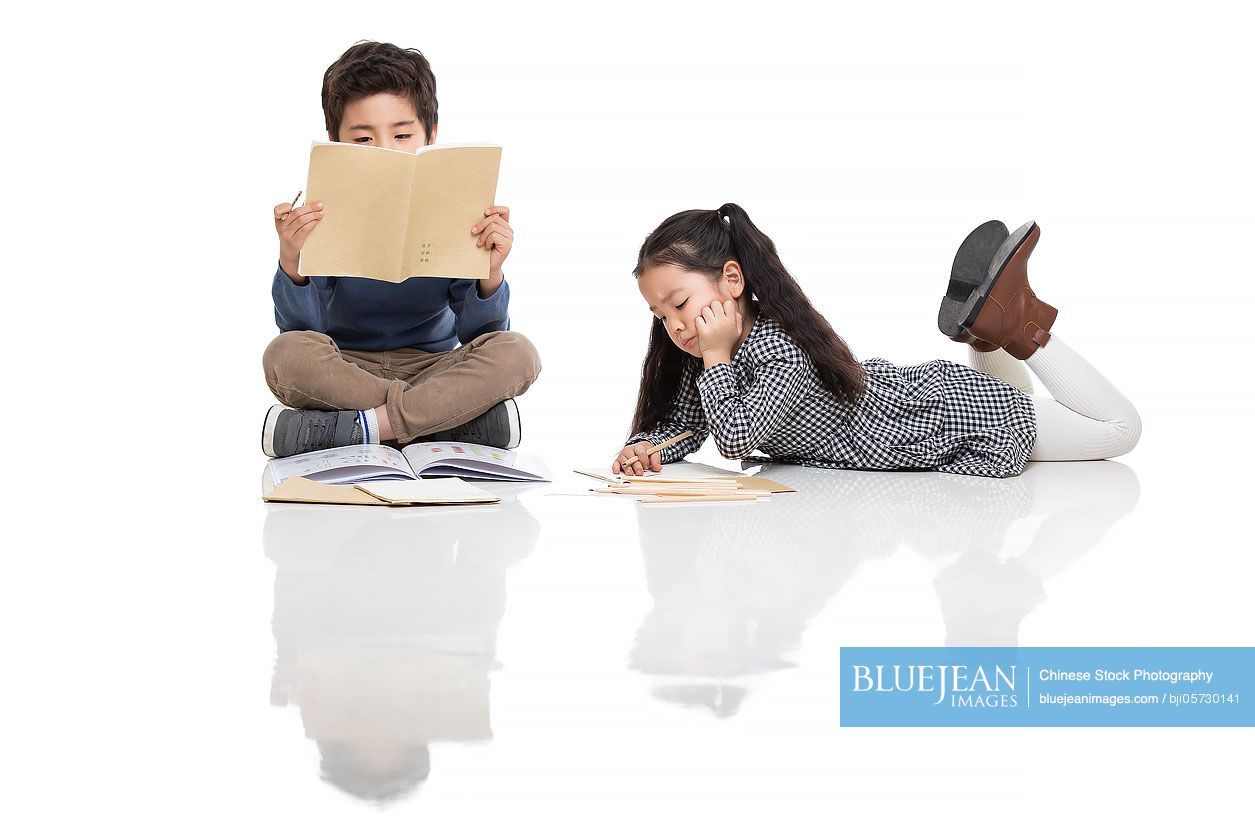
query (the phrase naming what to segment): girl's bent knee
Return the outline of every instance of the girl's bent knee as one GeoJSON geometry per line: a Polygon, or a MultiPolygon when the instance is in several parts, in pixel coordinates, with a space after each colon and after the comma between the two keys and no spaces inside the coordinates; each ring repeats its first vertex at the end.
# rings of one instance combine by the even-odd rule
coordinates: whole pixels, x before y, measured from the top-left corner
{"type": "Polygon", "coordinates": [[[1132,451],[1136,446],[1141,436],[1142,426],[1139,414],[1135,410],[1128,419],[1111,425],[1119,431],[1114,444],[1115,452],[1111,453],[1111,457],[1122,456],[1132,451]]]}

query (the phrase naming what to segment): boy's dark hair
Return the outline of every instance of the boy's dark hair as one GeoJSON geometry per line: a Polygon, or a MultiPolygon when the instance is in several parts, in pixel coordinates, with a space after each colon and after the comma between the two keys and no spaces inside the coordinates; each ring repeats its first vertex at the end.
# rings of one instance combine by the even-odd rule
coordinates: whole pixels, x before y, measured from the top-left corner
{"type": "Polygon", "coordinates": [[[347,105],[356,100],[379,93],[390,93],[409,97],[424,127],[427,142],[431,142],[432,132],[437,124],[437,102],[435,77],[426,58],[416,49],[403,49],[389,43],[362,41],[350,47],[325,71],[321,95],[327,130],[334,141],[339,141],[339,129],[347,105]]]}
{"type": "MultiPolygon", "coordinates": [[[[815,308],[781,262],[773,242],[754,225],[742,207],[728,202],[717,210],[687,210],[667,218],[642,244],[634,272],[638,279],[649,267],[671,265],[706,275],[713,282],[717,282],[727,261],[739,262],[752,305],[756,305],[758,315],[773,318],[806,354],[823,385],[837,398],[852,403],[866,391],[862,367],[843,340],[815,308]]],[[[683,364],[692,360],[667,337],[665,321],[655,318],[652,325],[631,433],[650,432],[669,412],[681,382],[683,364]]]]}

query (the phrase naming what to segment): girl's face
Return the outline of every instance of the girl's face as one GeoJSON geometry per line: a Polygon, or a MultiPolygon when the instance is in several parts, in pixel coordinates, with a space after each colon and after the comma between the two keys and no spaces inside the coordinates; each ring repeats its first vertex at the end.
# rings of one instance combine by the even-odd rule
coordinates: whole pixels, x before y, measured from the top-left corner
{"type": "Polygon", "coordinates": [[[686,353],[696,357],[702,357],[698,343],[695,322],[703,308],[717,301],[737,300],[739,307],[744,289],[744,283],[738,262],[728,261],[717,283],[710,280],[706,275],[669,264],[653,266],[644,271],[638,279],[638,286],[653,315],[662,321],[671,340],[686,353]]]}

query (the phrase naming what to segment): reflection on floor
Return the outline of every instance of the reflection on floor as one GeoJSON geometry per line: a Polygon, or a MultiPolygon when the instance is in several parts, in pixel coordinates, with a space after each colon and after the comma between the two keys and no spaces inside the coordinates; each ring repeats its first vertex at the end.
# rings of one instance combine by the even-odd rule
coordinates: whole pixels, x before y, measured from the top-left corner
{"type": "MultiPolygon", "coordinates": [[[[636,508],[640,550],[652,606],[637,630],[628,665],[651,679],[653,696],[666,703],[705,708],[715,717],[733,717],[765,675],[788,667],[808,624],[866,561],[888,558],[904,547],[927,559],[947,557],[934,581],[949,645],[1016,645],[1021,622],[1044,600],[1044,582],[1096,546],[1108,529],[1137,505],[1139,486],[1134,472],[1117,462],[1035,463],[1019,479],[997,480],[930,473],[848,472],[768,465],[760,473],[798,489],[752,505],[636,508]],[[1009,555],[1008,531],[1014,522],[1041,518],[1028,547],[1009,555]]],[[[496,668],[497,632],[506,607],[506,571],[532,554],[542,525],[508,490],[503,504],[490,509],[428,510],[268,506],[263,543],[276,568],[273,628],[277,647],[271,703],[298,707],[308,737],[318,743],[324,780],[361,799],[384,803],[411,795],[431,773],[430,741],[474,742],[492,739],[488,674],[496,668]]],[[[603,499],[552,498],[576,515],[603,499]]]]}
{"type": "Polygon", "coordinates": [[[410,794],[430,773],[429,741],[477,741],[491,738],[488,673],[494,668],[497,629],[505,607],[505,573],[509,566],[532,552],[539,525],[517,501],[507,501],[488,510],[396,510],[358,507],[270,506],[264,530],[264,549],[276,566],[274,632],[278,651],[271,691],[272,706],[298,705],[308,737],[318,742],[324,779],[351,794],[367,800],[386,801],[410,794]],[[510,533],[502,542],[491,531],[497,527],[510,533]]]}
{"type": "Polygon", "coordinates": [[[785,668],[809,620],[839,591],[861,562],[889,557],[904,545],[923,557],[959,556],[936,577],[935,586],[947,628],[946,645],[1015,645],[1021,621],[1043,601],[1043,582],[1098,543],[1105,531],[1136,506],[1139,490],[1135,473],[1121,463],[1105,462],[1035,464],[1019,479],[999,480],[934,473],[837,472],[768,464],[759,474],[797,488],[797,495],[777,496],[770,503],[704,508],[638,507],[640,543],[654,606],[638,633],[631,665],[644,673],[669,676],[654,692],[661,700],[707,707],[718,716],[734,715],[747,696],[747,687],[735,678],[785,668]],[[1044,517],[1028,550],[1013,556],[1003,554],[1008,528],[1019,519],[1044,517]]]}

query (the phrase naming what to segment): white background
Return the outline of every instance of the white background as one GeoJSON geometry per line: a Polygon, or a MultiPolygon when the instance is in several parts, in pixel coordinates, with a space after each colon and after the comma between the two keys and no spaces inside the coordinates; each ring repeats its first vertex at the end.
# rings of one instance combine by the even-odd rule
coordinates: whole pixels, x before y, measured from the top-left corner
{"type": "MultiPolygon", "coordinates": [[[[527,768],[496,774],[478,797],[427,789],[421,802],[379,814],[319,787],[297,720],[266,705],[273,568],[259,550],[258,431],[271,397],[261,377],[260,354],[275,332],[269,289],[278,250],[270,210],[303,186],[309,141],[326,138],[318,93],[324,68],[360,37],[422,48],[438,76],[441,141],[494,141],[505,148],[497,201],[511,206],[516,245],[506,264],[513,327],[536,342],[545,370],[523,403],[526,449],[561,465],[608,462],[626,434],[649,318],[630,273],[643,237],[673,211],[740,202],[857,355],[905,363],[966,355],[936,332],[935,314],[957,243],[983,220],[1037,221],[1044,231],[1030,271],[1036,291],[1062,311],[1055,330],[1117,383],[1143,413],[1142,445],[1122,461],[1137,471],[1156,534],[1130,538],[1114,560],[1140,569],[1127,600],[1123,570],[1104,580],[1107,606],[1062,612],[1031,644],[1251,645],[1247,464],[1253,402],[1246,359],[1255,311],[1249,255],[1252,189],[1249,31],[1226,4],[774,4],[273,4],[28,8],[6,28],[4,109],[7,369],[4,403],[11,521],[4,593],[10,742],[1,772],[25,832],[128,816],[142,832],[283,826],[317,833],[362,825],[397,832],[457,823],[469,805],[484,828],[548,817],[562,834],[601,818],[664,832],[705,823],[731,834],[784,819],[792,831],[894,821],[932,828],[944,818],[1061,825],[1072,798],[1110,825],[1217,822],[1240,809],[1234,770],[1249,770],[1249,730],[796,731],[831,741],[831,763],[794,766],[793,792],[745,764],[728,797],[684,798],[658,783],[582,798],[514,784],[527,768]],[[1204,519],[1164,499],[1184,490],[1203,498],[1204,519]]],[[[831,617],[812,655],[846,644],[928,644],[927,635],[846,631],[831,617]]],[[[723,766],[754,758],[742,741],[719,755],[723,766]]],[[[645,593],[629,581],[620,607],[635,614],[645,593]]],[[[544,525],[581,533],[577,516],[544,525]]],[[[512,617],[543,629],[545,611],[512,617]]],[[[588,529],[589,544],[616,538],[588,529]]]]}

